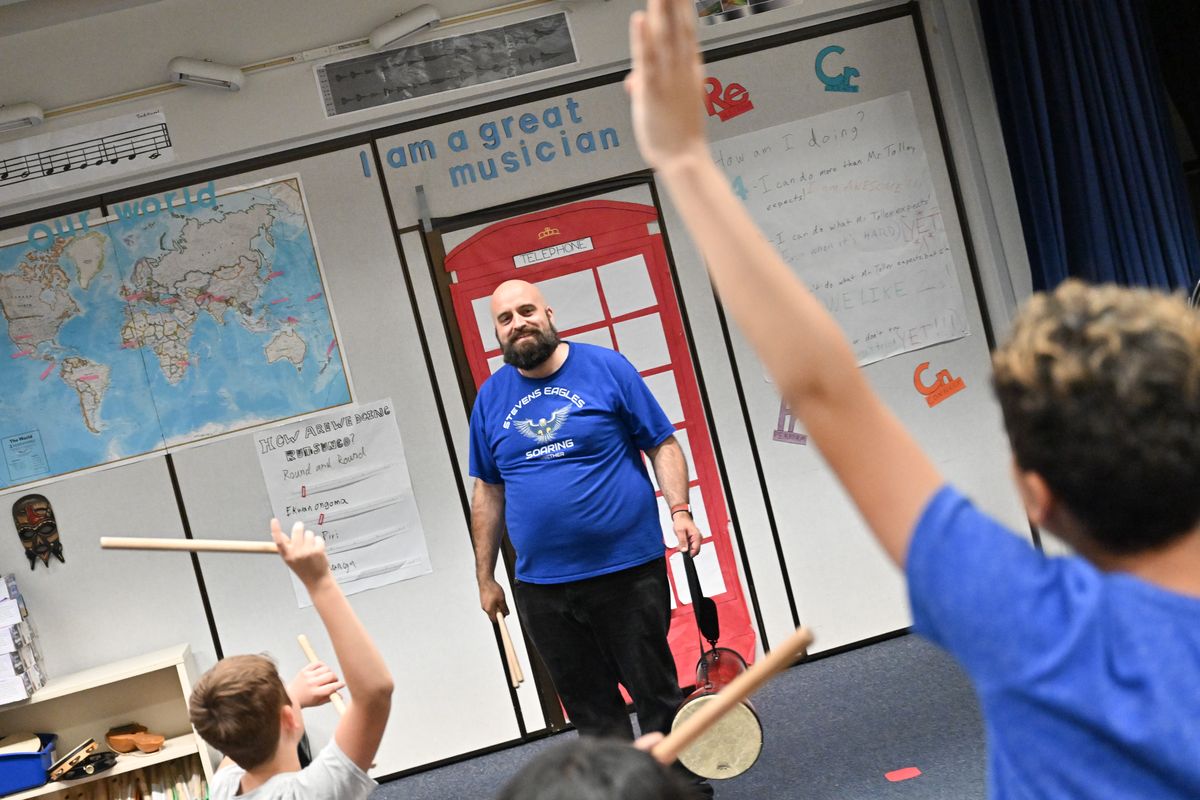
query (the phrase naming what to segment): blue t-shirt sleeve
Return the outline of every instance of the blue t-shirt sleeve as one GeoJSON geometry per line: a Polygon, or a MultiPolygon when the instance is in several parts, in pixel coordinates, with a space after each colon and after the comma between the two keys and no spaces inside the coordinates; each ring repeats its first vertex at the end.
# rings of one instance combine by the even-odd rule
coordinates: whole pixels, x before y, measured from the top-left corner
{"type": "Polygon", "coordinates": [[[615,352],[610,361],[610,369],[620,390],[620,413],[635,445],[641,450],[646,450],[657,446],[676,432],[674,426],[641,376],[625,356],[615,352]]]}
{"type": "Polygon", "coordinates": [[[907,558],[906,570],[915,630],[953,654],[977,683],[985,686],[1020,680],[1058,649],[1071,620],[1090,592],[1086,569],[1067,573],[1064,559],[1050,559],[978,509],[948,485],[934,494],[917,523],[907,558]]]}
{"type": "Polygon", "coordinates": [[[469,474],[488,483],[498,484],[503,482],[488,440],[486,415],[483,409],[485,402],[483,393],[480,392],[472,409],[469,427],[469,474]]]}

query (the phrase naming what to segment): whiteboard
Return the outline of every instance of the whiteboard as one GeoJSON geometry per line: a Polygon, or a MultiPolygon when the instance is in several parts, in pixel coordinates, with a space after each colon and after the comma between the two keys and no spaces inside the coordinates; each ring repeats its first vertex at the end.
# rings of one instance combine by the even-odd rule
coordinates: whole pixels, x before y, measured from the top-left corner
{"type": "Polygon", "coordinates": [[[909,92],[903,92],[715,142],[711,149],[744,203],[785,262],[838,322],[862,365],[969,335],[961,289],[932,176],[909,92]]]}

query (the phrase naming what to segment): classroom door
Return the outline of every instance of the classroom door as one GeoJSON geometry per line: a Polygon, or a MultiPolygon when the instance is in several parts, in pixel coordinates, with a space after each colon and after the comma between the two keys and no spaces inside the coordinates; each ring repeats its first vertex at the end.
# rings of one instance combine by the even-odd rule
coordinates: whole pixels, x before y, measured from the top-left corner
{"type": "MultiPolygon", "coordinates": [[[[621,352],[634,364],[674,424],[688,460],[692,503],[697,524],[705,535],[697,566],[703,591],[716,602],[721,626],[721,645],[736,650],[751,662],[755,654],[755,636],[734,560],[724,494],[661,233],[658,213],[645,186],[633,191],[646,202],[600,199],[575,202],[491,223],[447,237],[447,243],[460,242],[448,251],[443,265],[449,277],[449,293],[467,361],[476,389],[503,363],[490,315],[490,293],[503,281],[519,277],[540,287],[554,311],[557,328],[564,339],[606,347],[621,352]]],[[[699,641],[681,556],[677,552],[667,506],[656,486],[672,590],[672,621],[669,638],[682,687],[694,684],[699,641]]]]}

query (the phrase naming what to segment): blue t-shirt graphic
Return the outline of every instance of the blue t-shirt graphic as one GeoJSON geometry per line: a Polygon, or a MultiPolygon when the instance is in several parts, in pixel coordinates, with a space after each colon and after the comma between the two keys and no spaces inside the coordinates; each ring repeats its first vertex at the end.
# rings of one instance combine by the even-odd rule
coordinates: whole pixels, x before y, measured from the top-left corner
{"type": "Polygon", "coordinates": [[[989,797],[993,800],[1179,800],[1200,798],[1200,600],[1171,592],[1127,574],[1102,572],[1081,557],[1047,558],[974,507],[953,489],[945,486],[931,499],[916,527],[906,564],[915,629],[954,655],[974,681],[986,722],[989,758],[989,797]]]}
{"type": "Polygon", "coordinates": [[[507,530],[517,554],[516,578],[529,583],[560,583],[602,575],[662,558],[665,550],[654,491],[639,452],[659,445],[676,431],[632,364],[617,352],[586,344],[570,343],[567,359],[554,375],[538,379],[524,377],[512,365],[505,365],[483,384],[472,410],[470,428],[470,475],[504,487],[507,530]]]}

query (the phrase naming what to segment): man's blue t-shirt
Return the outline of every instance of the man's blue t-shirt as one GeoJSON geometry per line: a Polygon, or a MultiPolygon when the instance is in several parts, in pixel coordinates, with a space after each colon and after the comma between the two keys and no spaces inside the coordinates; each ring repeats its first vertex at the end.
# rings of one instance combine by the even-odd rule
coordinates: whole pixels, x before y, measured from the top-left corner
{"type": "Polygon", "coordinates": [[[1102,572],[1082,558],[1047,558],[975,508],[952,488],[945,486],[931,499],[916,527],[906,564],[915,629],[953,654],[973,680],[982,705],[989,749],[989,795],[993,800],[1200,799],[1200,600],[1172,593],[1127,574],[1102,572]]]}
{"type": "Polygon", "coordinates": [[[560,583],[602,575],[664,557],[664,544],[654,492],[639,451],[656,447],[676,431],[635,368],[621,354],[593,345],[570,343],[567,359],[555,374],[541,379],[528,378],[507,364],[485,381],[474,404],[470,426],[470,474],[491,484],[504,484],[507,529],[517,555],[516,578],[529,583],[560,583]]]}

